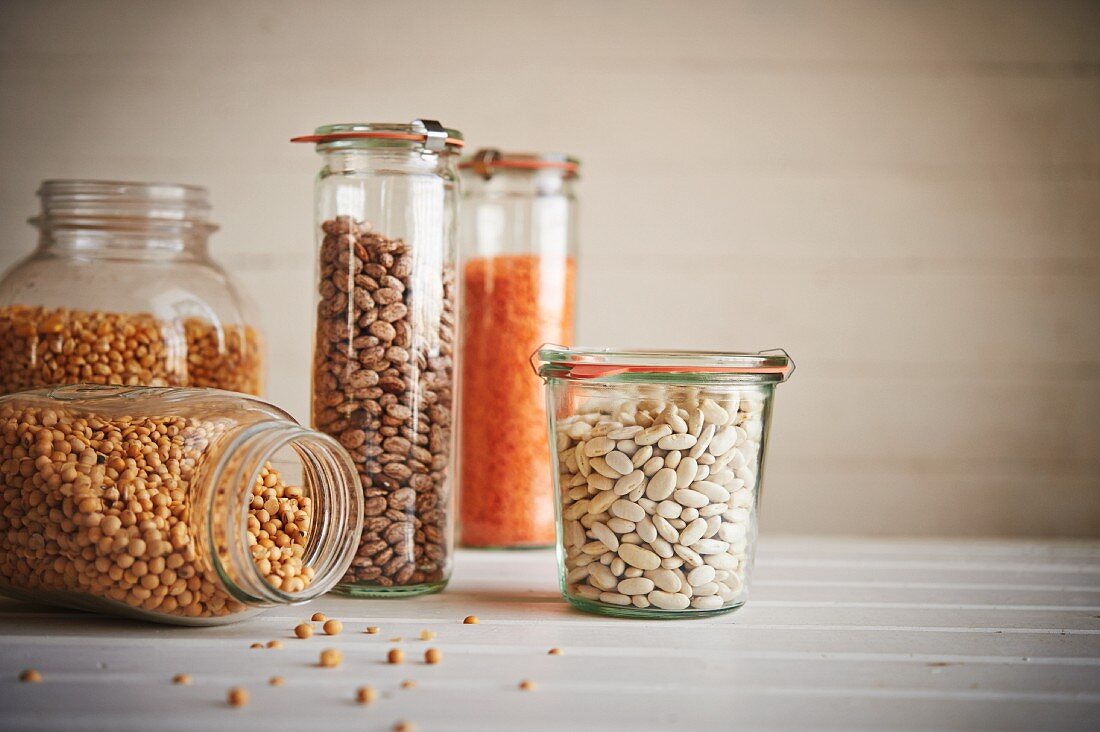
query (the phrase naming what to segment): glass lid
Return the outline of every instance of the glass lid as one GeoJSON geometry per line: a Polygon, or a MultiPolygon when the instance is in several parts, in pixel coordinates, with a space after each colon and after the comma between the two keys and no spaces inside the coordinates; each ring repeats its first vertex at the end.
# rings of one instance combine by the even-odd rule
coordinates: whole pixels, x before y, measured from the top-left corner
{"type": "Polygon", "coordinates": [[[795,363],[783,349],[773,349],[757,352],[675,351],[658,351],[576,348],[548,344],[541,347],[532,357],[532,365],[542,378],[595,379],[643,377],[643,379],[676,380],[686,376],[697,376],[704,380],[765,382],[776,383],[786,381],[794,371],[795,363]]]}

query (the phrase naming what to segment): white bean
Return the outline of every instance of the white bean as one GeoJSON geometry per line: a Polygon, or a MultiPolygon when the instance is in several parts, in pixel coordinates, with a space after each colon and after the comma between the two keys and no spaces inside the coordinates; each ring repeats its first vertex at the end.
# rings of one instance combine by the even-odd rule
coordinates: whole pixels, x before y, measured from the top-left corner
{"type": "Polygon", "coordinates": [[[601,602],[618,605],[630,605],[631,601],[630,597],[616,592],[601,592],[598,598],[601,602]]]}
{"type": "Polygon", "coordinates": [[[657,569],[660,565],[660,557],[654,552],[639,546],[632,544],[621,544],[618,550],[619,556],[629,565],[645,570],[657,569]]]}
{"type": "Polygon", "coordinates": [[[611,517],[606,523],[611,530],[619,534],[624,534],[634,530],[635,526],[634,522],[629,521],[616,517],[611,517]]]}
{"type": "Polygon", "coordinates": [[[657,539],[658,532],[653,522],[650,518],[646,517],[636,524],[636,530],[640,538],[646,542],[652,542],[656,537],[657,539]]]}
{"type": "Polygon", "coordinates": [[[695,597],[691,600],[691,606],[699,610],[713,610],[721,608],[723,604],[723,599],[715,595],[695,597]]]}
{"type": "Polygon", "coordinates": [[[630,595],[647,594],[654,589],[655,583],[650,579],[642,577],[621,580],[618,584],[617,591],[625,595],[630,595]]]}
{"type": "MultiPolygon", "coordinates": [[[[707,523],[705,519],[697,518],[688,524],[680,533],[678,541],[679,544],[690,547],[700,540],[703,536],[707,529],[707,523]]],[[[602,540],[601,536],[596,537],[602,540]]]]}
{"type": "Polygon", "coordinates": [[[712,539],[701,539],[690,545],[692,549],[700,555],[723,554],[729,549],[730,545],[728,542],[712,539]]]}
{"type": "Polygon", "coordinates": [[[663,437],[657,442],[657,446],[662,449],[671,450],[686,450],[692,447],[697,443],[697,439],[693,436],[686,433],[680,434],[674,434],[663,437]]]}
{"type": "Polygon", "coordinates": [[[615,441],[605,436],[598,436],[590,439],[584,443],[584,454],[589,458],[599,457],[612,451],[615,447],[615,441]]]}
{"type": "Polygon", "coordinates": [[[619,540],[615,533],[606,524],[599,522],[595,522],[590,529],[594,538],[604,543],[607,548],[612,551],[616,551],[619,546],[619,540]]]}
{"type": "Polygon", "coordinates": [[[682,583],[678,576],[670,569],[662,568],[648,571],[643,575],[651,580],[658,588],[666,592],[674,593],[679,591],[682,583]]]}
{"type": "Polygon", "coordinates": [[[727,426],[715,432],[714,436],[706,450],[717,457],[725,453],[733,447],[737,437],[737,434],[733,426],[727,426]]]}
{"type": "Polygon", "coordinates": [[[625,495],[631,492],[645,482],[645,477],[641,470],[633,470],[624,475],[615,482],[612,489],[616,495],[625,495]]]}
{"type": "Polygon", "coordinates": [[[645,517],[645,512],[640,506],[624,499],[620,499],[613,502],[610,507],[610,511],[612,515],[629,521],[638,522],[642,521],[645,517]]]}
{"type": "Polygon", "coordinates": [[[662,424],[653,425],[645,429],[634,437],[634,441],[640,446],[653,445],[657,443],[661,439],[674,433],[672,429],[668,424],[662,424]]]}
{"type": "Polygon", "coordinates": [[[633,469],[630,457],[623,453],[616,450],[612,451],[602,458],[608,466],[620,475],[625,475],[631,473],[633,469]]]}
{"type": "Polygon", "coordinates": [[[691,489],[703,494],[712,503],[722,503],[730,499],[730,492],[718,484],[707,481],[698,481],[690,485],[691,489]]]}
{"type": "Polygon", "coordinates": [[[687,576],[688,583],[695,587],[714,581],[716,572],[714,568],[708,565],[704,565],[695,568],[690,571],[687,576]]]}
{"type": "Polygon", "coordinates": [[[685,609],[689,606],[690,600],[686,595],[678,593],[670,593],[659,590],[653,590],[647,597],[652,604],[664,610],[681,610],[685,609]]]}
{"type": "Polygon", "coordinates": [[[663,517],[659,515],[654,515],[652,521],[658,534],[667,541],[671,543],[675,543],[679,541],[679,532],[663,517]]]}
{"type": "Polygon", "coordinates": [[[654,455],[642,466],[642,470],[645,476],[652,477],[664,467],[664,457],[654,455]]]}
{"type": "Polygon", "coordinates": [[[675,491],[673,495],[674,500],[682,506],[686,507],[699,508],[706,506],[709,502],[708,498],[702,493],[691,489],[681,489],[675,491]]]}
{"type": "Polygon", "coordinates": [[[678,517],[682,511],[682,508],[677,502],[666,500],[659,503],[657,507],[657,514],[667,519],[674,519],[678,517]]]}
{"type": "Polygon", "coordinates": [[[687,457],[681,459],[675,470],[676,479],[675,483],[675,487],[680,489],[689,487],[694,480],[699,468],[697,461],[693,458],[687,457]]]}

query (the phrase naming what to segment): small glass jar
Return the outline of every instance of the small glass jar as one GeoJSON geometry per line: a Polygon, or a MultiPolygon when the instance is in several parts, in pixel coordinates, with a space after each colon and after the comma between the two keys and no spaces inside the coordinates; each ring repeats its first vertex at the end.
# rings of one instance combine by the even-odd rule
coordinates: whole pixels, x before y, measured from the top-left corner
{"type": "Polygon", "coordinates": [[[472,547],[519,548],[553,545],[555,528],[552,473],[547,450],[546,406],[541,381],[530,372],[529,355],[543,343],[573,344],[577,220],[574,188],[579,162],[564,155],[508,153],[482,149],[459,166],[463,174],[462,240],[463,254],[459,475],[459,525],[461,544],[472,547]]]}
{"type": "Polygon", "coordinates": [[[243,395],[209,389],[75,385],[0,396],[0,594],[172,624],[213,625],[243,620],[265,607],[305,602],[331,589],[346,570],[358,544],[362,513],[354,466],[346,452],[331,437],[303,428],[282,410],[243,395]]]}
{"type": "Polygon", "coordinates": [[[566,600],[582,610],[616,616],[665,618],[705,616],[727,612],[742,606],[747,598],[757,537],[757,511],[774,388],[794,371],[787,353],[769,354],[604,351],[548,346],[538,352],[539,372],[546,382],[558,503],[558,553],[561,590],[566,600]]]}
{"type": "Polygon", "coordinates": [[[450,576],[452,547],[452,471],[457,281],[455,234],[458,183],[454,162],[463,143],[460,134],[427,119],[405,124],[366,123],[329,125],[294,141],[313,142],[324,162],[315,187],[318,244],[317,301],[312,387],[312,424],[347,447],[356,464],[364,495],[364,531],[358,552],[338,590],[359,597],[407,596],[442,590],[450,576]]]}
{"type": "Polygon", "coordinates": [[[207,240],[216,227],[208,221],[209,206],[205,189],[187,185],[53,179],[40,185],[41,215],[31,220],[41,230],[37,249],[0,278],[0,395],[48,385],[80,383],[211,387],[259,395],[263,388],[263,355],[260,335],[250,306],[224,270],[208,257],[207,240]]]}

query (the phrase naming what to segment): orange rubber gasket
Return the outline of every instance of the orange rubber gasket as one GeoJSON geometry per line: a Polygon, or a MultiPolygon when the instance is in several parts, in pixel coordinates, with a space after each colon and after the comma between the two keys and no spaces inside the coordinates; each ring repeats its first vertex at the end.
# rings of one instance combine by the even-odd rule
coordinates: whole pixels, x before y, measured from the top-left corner
{"type": "Polygon", "coordinates": [[[678,366],[628,366],[593,364],[573,364],[570,369],[567,377],[583,379],[597,378],[625,373],[697,373],[756,374],[782,374],[786,377],[791,371],[790,367],[726,367],[720,366],[700,367],[678,366]]]}
{"type": "MultiPolygon", "coordinates": [[[[322,135],[308,135],[291,138],[290,143],[319,143],[350,139],[360,139],[364,138],[415,141],[423,142],[428,140],[428,135],[420,133],[378,132],[367,131],[361,132],[348,131],[350,132],[331,133],[322,135]]],[[[465,141],[448,137],[445,141],[445,145],[461,148],[465,146],[465,141]]]]}
{"type": "Polygon", "coordinates": [[[570,172],[576,172],[580,164],[565,161],[507,160],[490,161],[476,161],[472,160],[463,162],[458,165],[458,169],[463,169],[475,167],[525,169],[560,169],[570,172]]]}

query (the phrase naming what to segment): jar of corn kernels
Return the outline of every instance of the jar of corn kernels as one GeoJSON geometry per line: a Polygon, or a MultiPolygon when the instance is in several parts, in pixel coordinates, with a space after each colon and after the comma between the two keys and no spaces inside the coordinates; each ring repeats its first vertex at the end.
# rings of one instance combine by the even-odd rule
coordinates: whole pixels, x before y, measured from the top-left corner
{"type": "Polygon", "coordinates": [[[238,621],[268,606],[302,603],[332,589],[347,569],[357,548],[362,524],[362,498],[352,458],[333,438],[303,427],[278,408],[242,395],[211,389],[75,385],[0,396],[0,595],[176,624],[212,625],[238,621]]]}
{"type": "Polygon", "coordinates": [[[209,222],[206,189],[186,185],[53,179],[40,185],[41,213],[30,221],[41,230],[36,250],[0,277],[0,395],[50,385],[81,383],[128,385],[211,387],[259,395],[263,387],[262,342],[251,309],[227,274],[207,254],[207,240],[216,227],[209,222]]]}

